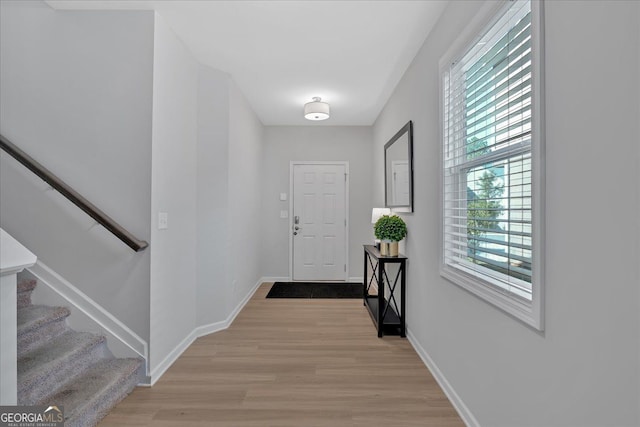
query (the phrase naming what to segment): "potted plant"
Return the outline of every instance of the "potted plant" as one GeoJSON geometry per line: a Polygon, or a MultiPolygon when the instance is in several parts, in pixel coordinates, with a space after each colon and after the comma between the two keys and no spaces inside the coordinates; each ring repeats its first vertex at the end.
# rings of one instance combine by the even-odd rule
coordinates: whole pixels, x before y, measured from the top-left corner
{"type": "Polygon", "coordinates": [[[374,225],[374,233],[376,238],[381,240],[380,251],[381,255],[386,256],[398,256],[398,242],[406,236],[407,232],[407,228],[405,223],[398,215],[382,215],[374,225]]]}

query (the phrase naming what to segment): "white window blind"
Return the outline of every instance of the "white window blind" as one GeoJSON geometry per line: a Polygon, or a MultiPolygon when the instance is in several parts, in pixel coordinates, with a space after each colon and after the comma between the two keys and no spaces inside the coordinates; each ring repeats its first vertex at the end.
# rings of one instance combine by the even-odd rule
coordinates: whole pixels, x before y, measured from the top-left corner
{"type": "Polygon", "coordinates": [[[532,215],[532,25],[530,1],[510,1],[480,37],[443,72],[443,259],[444,267],[513,298],[528,302],[532,300],[533,243],[534,235],[532,215]]]}

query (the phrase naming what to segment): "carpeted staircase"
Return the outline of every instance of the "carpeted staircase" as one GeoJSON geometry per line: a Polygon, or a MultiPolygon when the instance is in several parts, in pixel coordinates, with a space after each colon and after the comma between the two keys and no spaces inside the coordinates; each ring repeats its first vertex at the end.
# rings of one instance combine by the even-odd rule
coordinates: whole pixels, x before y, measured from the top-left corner
{"type": "Polygon", "coordinates": [[[133,390],[141,378],[142,359],[119,359],[114,357],[107,347],[105,337],[91,333],[74,331],[67,326],[66,319],[70,313],[66,307],[53,307],[31,304],[31,293],[37,284],[36,280],[21,279],[18,283],[17,331],[18,351],[18,405],[51,405],[64,406],[65,419],[65,427],[78,427],[95,426],[113,407],[133,390]]]}

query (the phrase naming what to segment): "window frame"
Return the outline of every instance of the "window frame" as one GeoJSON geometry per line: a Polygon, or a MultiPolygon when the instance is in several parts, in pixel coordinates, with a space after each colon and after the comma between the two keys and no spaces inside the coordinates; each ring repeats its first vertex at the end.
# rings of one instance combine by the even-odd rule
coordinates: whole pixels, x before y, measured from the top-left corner
{"type": "Polygon", "coordinates": [[[440,275],[449,281],[497,307],[528,325],[540,331],[544,331],[544,284],[545,196],[544,77],[544,6],[542,0],[530,0],[531,8],[531,46],[532,52],[531,127],[532,137],[531,141],[532,229],[532,260],[531,301],[519,297],[496,286],[491,286],[488,281],[462,269],[447,265],[444,258],[445,246],[444,232],[445,228],[445,190],[444,150],[445,144],[445,109],[444,78],[452,63],[473,48],[488,29],[498,21],[514,1],[504,0],[496,3],[485,3],[439,62],[439,70],[440,152],[440,230],[439,234],[440,262],[440,275]]]}

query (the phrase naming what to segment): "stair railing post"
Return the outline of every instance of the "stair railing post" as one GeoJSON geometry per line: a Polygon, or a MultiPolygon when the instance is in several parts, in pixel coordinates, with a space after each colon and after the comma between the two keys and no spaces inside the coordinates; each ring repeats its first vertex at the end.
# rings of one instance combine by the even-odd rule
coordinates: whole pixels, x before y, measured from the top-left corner
{"type": "Polygon", "coordinates": [[[0,354],[0,406],[17,405],[17,274],[25,268],[34,265],[37,259],[35,255],[22,245],[10,235],[0,228],[0,346],[2,350],[0,354]]]}

